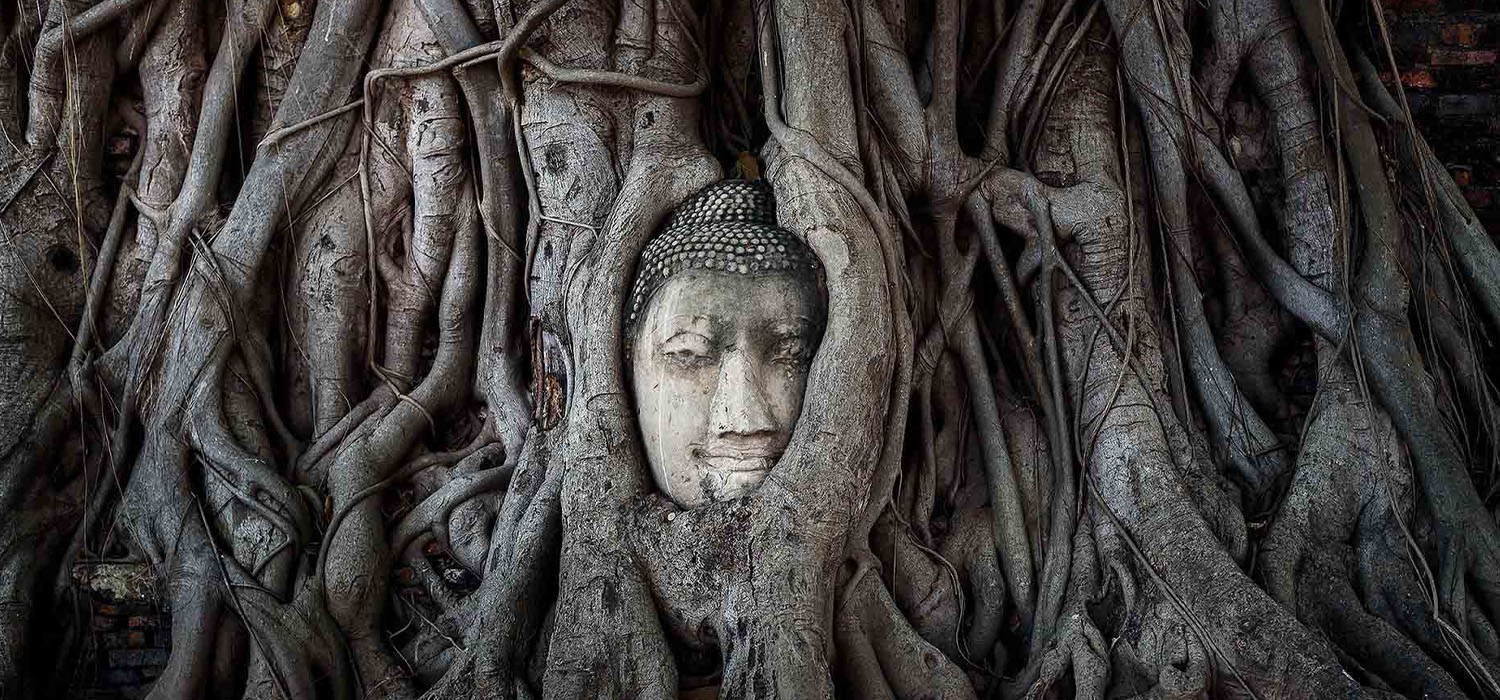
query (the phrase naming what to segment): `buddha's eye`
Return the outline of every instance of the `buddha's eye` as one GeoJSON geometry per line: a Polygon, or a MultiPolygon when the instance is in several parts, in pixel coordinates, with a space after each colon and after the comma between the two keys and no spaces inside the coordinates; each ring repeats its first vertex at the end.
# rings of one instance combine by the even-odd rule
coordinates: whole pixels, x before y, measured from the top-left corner
{"type": "Polygon", "coordinates": [[[811,360],[809,349],[804,339],[795,335],[778,340],[773,348],[772,360],[778,364],[793,367],[803,367],[811,360]]]}
{"type": "Polygon", "coordinates": [[[692,332],[679,332],[660,345],[659,353],[669,361],[674,364],[684,368],[697,368],[713,363],[712,347],[708,338],[698,333],[692,332]]]}

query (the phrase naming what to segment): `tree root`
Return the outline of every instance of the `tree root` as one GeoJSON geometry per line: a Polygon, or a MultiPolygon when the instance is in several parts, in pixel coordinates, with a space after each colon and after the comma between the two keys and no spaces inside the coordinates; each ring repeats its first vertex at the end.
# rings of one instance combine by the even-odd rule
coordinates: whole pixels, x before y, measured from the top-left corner
{"type": "Polygon", "coordinates": [[[1476,319],[1500,320],[1500,255],[1369,63],[1334,36],[1329,9],[1311,1],[1023,0],[1011,9],[951,0],[712,4],[702,19],[684,2],[420,0],[204,5],[192,2],[25,0],[0,14],[10,72],[0,71],[0,127],[18,143],[0,162],[0,331],[18,361],[0,363],[20,394],[1,405],[0,504],[17,516],[0,537],[0,693],[42,694],[80,681],[27,670],[78,662],[31,634],[71,589],[74,563],[129,551],[165,581],[173,649],[150,697],[807,697],[1086,698],[1459,696],[1500,690],[1500,531],[1480,494],[1500,490],[1493,435],[1500,413],[1476,319]],[[806,237],[826,271],[829,318],[793,441],[761,488],[744,498],[684,511],[652,492],[626,390],[620,308],[641,249],[672,207],[727,168],[758,178],[760,149],[784,227],[806,237]],[[1284,313],[1318,336],[1319,394],[1296,444],[1276,433],[1303,405],[1268,368],[1284,313]],[[1337,114],[1322,115],[1303,45],[1311,49],[1337,114]],[[1349,195],[1356,196],[1365,251],[1348,251],[1349,195]],[[1290,490],[1267,530],[1240,508],[1265,510],[1287,481],[1290,490]],[[1392,135],[1403,189],[1394,191],[1378,146],[1392,135]]]}

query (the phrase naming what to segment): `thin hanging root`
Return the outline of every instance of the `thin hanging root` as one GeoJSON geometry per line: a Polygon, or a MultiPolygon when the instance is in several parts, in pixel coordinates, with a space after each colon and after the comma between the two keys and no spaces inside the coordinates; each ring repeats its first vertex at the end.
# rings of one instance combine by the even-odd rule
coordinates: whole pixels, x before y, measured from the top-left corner
{"type": "Polygon", "coordinates": [[[1169,266],[1174,277],[1174,305],[1181,323],[1188,375],[1198,397],[1203,416],[1217,441],[1222,445],[1229,462],[1256,499],[1268,492],[1289,466],[1288,458],[1271,429],[1248,402],[1218,348],[1204,312],[1204,298],[1188,262],[1181,253],[1169,252],[1169,266]]]}
{"type": "MultiPolygon", "coordinates": [[[[969,394],[977,426],[990,494],[994,535],[1010,592],[1017,606],[1023,625],[1030,627],[1035,610],[1036,595],[1029,534],[1026,527],[1026,513],[1010,451],[1001,422],[1001,416],[979,336],[975,310],[970,306],[963,311],[954,328],[953,345],[971,388],[969,394]]],[[[939,217],[936,233],[946,286],[966,290],[959,293],[944,291],[946,305],[968,301],[968,277],[955,276],[958,269],[972,271],[980,246],[971,246],[966,255],[960,256],[956,244],[957,212],[939,217]]],[[[970,201],[982,179],[972,178],[961,186],[967,190],[948,198],[954,208],[970,201]]],[[[941,141],[933,146],[934,152],[951,157],[952,145],[941,141]]],[[[940,309],[938,329],[945,332],[936,338],[947,341],[945,320],[940,309]]],[[[937,119],[951,121],[950,117],[938,115],[937,119]]]]}
{"type": "Polygon", "coordinates": [[[921,458],[916,487],[911,489],[911,499],[901,510],[919,540],[925,543],[931,543],[930,525],[932,506],[936,501],[937,464],[932,397],[932,382],[929,378],[916,384],[916,400],[918,404],[919,438],[921,442],[921,458]]]}
{"type": "MultiPolygon", "coordinates": [[[[1107,5],[1121,38],[1125,71],[1137,79],[1130,85],[1142,108],[1147,141],[1152,146],[1150,161],[1156,181],[1156,201],[1160,216],[1175,311],[1174,324],[1180,323],[1187,356],[1188,376],[1216,446],[1228,459],[1257,497],[1269,489],[1289,463],[1281,453],[1269,453],[1265,447],[1277,443],[1273,433],[1234,383],[1205,318],[1202,295],[1192,268],[1197,243],[1192,230],[1193,219],[1187,207],[1189,165],[1203,164],[1210,175],[1209,187],[1230,208],[1231,220],[1252,239],[1260,237],[1252,206],[1243,194],[1244,183],[1211,142],[1195,128],[1196,102],[1186,88],[1183,70],[1178,64],[1186,42],[1180,17],[1164,18],[1157,0],[1150,0],[1154,27],[1148,28],[1142,15],[1147,3],[1139,0],[1111,0],[1107,5]]],[[[1319,309],[1317,314],[1304,311],[1309,321],[1332,325],[1326,306],[1331,306],[1330,296],[1283,265],[1287,289],[1278,294],[1276,284],[1269,283],[1277,300],[1294,301],[1319,309]]]]}
{"type": "Polygon", "coordinates": [[[262,587],[232,558],[221,557],[223,582],[235,594],[234,609],[250,635],[256,652],[251,656],[246,691],[246,698],[295,699],[317,697],[314,689],[325,683],[331,687],[334,700],[353,700],[350,679],[357,677],[349,662],[340,631],[324,609],[313,602],[310,586],[299,586],[296,598],[284,603],[272,592],[262,587]]]}
{"type": "Polygon", "coordinates": [[[1020,343],[1027,374],[1046,418],[1052,449],[1054,490],[1048,534],[1049,548],[1043,558],[1041,590],[1031,592],[1038,615],[1033,621],[1033,647],[1044,642],[1061,603],[1070,552],[1074,493],[1071,431],[1067,425],[1060,361],[1056,339],[1050,271],[1053,259],[1062,260],[1056,252],[1054,238],[1056,234],[1045,189],[1033,177],[1013,171],[1001,171],[984,179],[985,195],[976,192],[968,197],[965,208],[976,229],[1002,294],[1012,329],[1020,343]],[[1041,261],[1042,316],[1040,320],[1047,332],[1048,370],[1042,369],[1038,343],[1023,309],[1015,283],[994,228],[994,218],[1000,210],[1024,210],[1030,219],[1024,220],[1018,212],[1004,214],[1004,219],[1013,229],[1031,232],[1029,246],[1035,246],[1041,261]],[[999,202],[1002,196],[1008,201],[1002,206],[999,202]]]}
{"type": "Polygon", "coordinates": [[[704,93],[708,83],[708,68],[701,65],[692,83],[676,84],[646,78],[642,76],[611,71],[563,68],[552,63],[539,53],[522,47],[520,57],[534,66],[549,78],[557,82],[585,85],[615,87],[639,92],[679,98],[692,98],[704,93]]]}
{"type": "Polygon", "coordinates": [[[275,145],[288,137],[306,129],[360,108],[364,106],[365,100],[361,98],[344,105],[285,127],[279,128],[268,133],[258,144],[258,148],[267,148],[275,145]]]}
{"type": "Polygon", "coordinates": [[[1017,105],[1016,99],[1025,68],[1024,60],[1033,55],[1037,28],[1047,3],[1042,0],[1023,0],[1009,26],[1006,46],[1001,54],[995,76],[995,84],[989,116],[983,157],[987,160],[1010,160],[1011,117],[1017,105]]]}
{"type": "Polygon", "coordinates": [[[1395,134],[1402,166],[1397,172],[1404,174],[1416,172],[1421,180],[1416,184],[1428,197],[1461,271],[1467,288],[1477,297],[1493,327],[1500,327],[1500,252],[1466,199],[1450,178],[1440,177],[1444,167],[1425,139],[1416,130],[1408,109],[1393,98],[1379,78],[1377,69],[1364,53],[1356,49],[1352,52],[1359,71],[1361,93],[1387,121],[1399,126],[1395,134]],[[1434,181],[1439,189],[1431,193],[1434,181]]]}
{"type": "Polygon", "coordinates": [[[1340,304],[1331,294],[1304,278],[1278,254],[1266,239],[1256,217],[1254,206],[1243,179],[1215,145],[1200,135],[1196,146],[1202,168],[1198,171],[1205,179],[1203,183],[1224,207],[1224,213],[1239,239],[1245,258],[1270,293],[1286,310],[1311,327],[1320,335],[1336,342],[1347,333],[1347,316],[1340,304]]]}
{"type": "MultiPolygon", "coordinates": [[[[1020,141],[1021,145],[1019,153],[1023,158],[1030,159],[1043,122],[1050,113],[1051,103],[1057,88],[1091,28],[1102,4],[1102,0],[1095,0],[1063,48],[1060,56],[1054,57],[1048,56],[1053,65],[1041,87],[1038,106],[1028,110],[1030,115],[1020,141]]],[[[1058,28],[1055,23],[1051,33],[1058,28]]],[[[1049,35],[1048,44],[1053,40],[1049,35]]]]}
{"type": "MultiPolygon", "coordinates": [[[[1055,13],[1047,32],[1041,42],[1033,51],[1017,84],[1018,90],[1012,98],[1012,116],[1018,116],[1026,112],[1026,107],[1036,95],[1036,81],[1040,74],[1044,61],[1052,65],[1049,75],[1055,76],[1068,66],[1072,52],[1066,49],[1061,56],[1055,56],[1051,50],[1065,22],[1072,14],[1078,0],[1065,0],[1055,13]]],[[[1087,17],[1076,30],[1072,39],[1076,41],[1081,34],[1086,31],[1095,12],[1100,4],[1100,0],[1095,0],[1087,17]]],[[[1040,96],[1045,99],[1049,91],[1044,87],[1040,96]]],[[[1032,110],[1036,112],[1044,110],[1032,110]]]]}
{"type": "Polygon", "coordinates": [[[507,75],[509,66],[532,33],[539,26],[568,0],[546,0],[531,7],[509,32],[505,39],[484,43],[453,54],[446,58],[427,65],[409,68],[387,68],[367,73],[364,80],[365,103],[364,108],[367,127],[372,123],[370,96],[373,92],[375,83],[382,79],[396,77],[413,77],[456,68],[466,68],[486,61],[495,61],[503,77],[507,75]]]}
{"type": "Polygon", "coordinates": [[[121,194],[117,199],[95,263],[94,270],[88,271],[89,289],[82,316],[74,335],[73,349],[70,354],[68,371],[76,390],[83,389],[81,370],[93,343],[101,307],[115,267],[115,262],[124,234],[125,223],[128,211],[127,204],[134,199],[134,189],[131,184],[139,175],[144,150],[138,148],[122,181],[121,194]]]}
{"type": "MultiPolygon", "coordinates": [[[[1060,256],[1054,261],[1058,268],[1065,273],[1071,285],[1079,292],[1090,312],[1105,331],[1111,342],[1113,348],[1121,359],[1123,367],[1129,370],[1136,381],[1144,385],[1148,383],[1146,373],[1139,363],[1138,354],[1132,351],[1136,344],[1126,336],[1122,336],[1110,317],[1098,304],[1093,292],[1084,283],[1066,260],[1060,256]]],[[[1152,397],[1153,403],[1152,409],[1158,417],[1158,422],[1165,425],[1163,417],[1172,414],[1171,407],[1159,405],[1160,399],[1153,393],[1152,397]]]]}
{"type": "MultiPolygon", "coordinates": [[[[1047,595],[1038,601],[1043,620],[1033,631],[1033,651],[1053,632],[1055,615],[1060,614],[1065,583],[1072,558],[1076,488],[1072,440],[1073,434],[1063,393],[1065,389],[1056,311],[1056,289],[1052,279],[1051,268],[1045,262],[1040,282],[1042,298],[1041,305],[1045,347],[1047,351],[1047,377],[1050,388],[1050,400],[1047,404],[1053,418],[1049,421],[1052,439],[1058,459],[1054,464],[1054,483],[1051,521],[1049,525],[1049,548],[1043,564],[1042,592],[1047,595]]],[[[1041,243],[1042,255],[1066,266],[1066,261],[1057,249],[1055,237],[1056,233],[1048,204],[1032,196],[1028,201],[1041,243]]],[[[1120,350],[1128,359],[1129,347],[1120,350]]],[[[1080,292],[1092,300],[1090,292],[1080,292]]]]}
{"type": "Polygon", "coordinates": [[[992,383],[980,347],[977,327],[971,311],[958,328],[956,350],[970,382],[970,396],[981,446],[986,462],[987,481],[989,485],[995,536],[1009,587],[1024,625],[1030,626],[1035,610],[1035,583],[1031,560],[1030,544],[1025,525],[1025,511],[1010,454],[1001,423],[992,383]]]}
{"type": "MultiPolygon", "coordinates": [[[[224,556],[218,551],[217,544],[212,535],[213,530],[203,509],[201,501],[195,499],[195,504],[199,518],[207,538],[212,548],[212,552],[224,589],[224,593],[229,599],[239,617],[246,623],[252,640],[256,645],[262,655],[266,655],[265,642],[256,628],[250,625],[250,621],[247,617],[238,592],[229,580],[229,574],[224,561],[224,556]]],[[[285,700],[292,700],[293,696],[288,688],[285,680],[274,672],[276,667],[272,664],[273,676],[276,681],[278,690],[285,700]]],[[[195,657],[207,659],[208,653],[195,654],[195,657]]],[[[205,632],[205,636],[212,640],[213,636],[205,632]]]]}

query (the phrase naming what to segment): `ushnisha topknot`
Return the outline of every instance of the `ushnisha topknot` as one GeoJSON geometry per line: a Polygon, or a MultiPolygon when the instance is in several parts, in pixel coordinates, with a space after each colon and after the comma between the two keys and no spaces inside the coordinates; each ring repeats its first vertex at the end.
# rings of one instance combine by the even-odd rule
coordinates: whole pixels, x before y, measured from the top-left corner
{"type": "Polygon", "coordinates": [[[632,331],[656,291],[676,273],[693,269],[713,270],[736,274],[749,275],[783,272],[805,277],[822,288],[822,268],[812,250],[797,236],[777,226],[774,203],[769,185],[763,180],[748,181],[731,179],[713,183],[691,196],[675,210],[662,230],[649,241],[641,254],[632,291],[626,302],[626,330],[632,331]]]}

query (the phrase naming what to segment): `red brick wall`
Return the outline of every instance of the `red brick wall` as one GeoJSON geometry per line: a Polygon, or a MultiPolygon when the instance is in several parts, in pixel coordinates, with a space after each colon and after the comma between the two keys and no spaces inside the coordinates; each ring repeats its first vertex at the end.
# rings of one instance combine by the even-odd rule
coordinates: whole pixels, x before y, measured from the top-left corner
{"type": "Polygon", "coordinates": [[[145,697],[167,662],[171,626],[160,601],[151,567],[142,563],[106,562],[82,562],[75,567],[72,577],[87,605],[88,633],[82,656],[73,676],[67,696],[79,700],[132,700],[145,697]]]}
{"type": "Polygon", "coordinates": [[[1383,0],[1392,45],[1414,118],[1493,236],[1500,233],[1500,59],[1500,0],[1383,0]]]}

